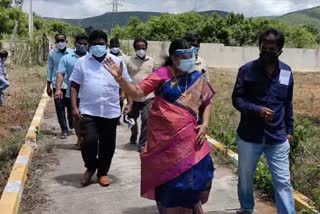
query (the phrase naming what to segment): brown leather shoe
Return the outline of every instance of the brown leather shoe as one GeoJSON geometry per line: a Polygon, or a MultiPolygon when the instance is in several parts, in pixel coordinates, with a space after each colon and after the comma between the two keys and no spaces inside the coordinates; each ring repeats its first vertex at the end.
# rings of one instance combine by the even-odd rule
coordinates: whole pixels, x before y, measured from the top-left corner
{"type": "Polygon", "coordinates": [[[102,176],[98,178],[99,183],[102,187],[106,187],[110,185],[110,181],[108,177],[106,176],[102,176]]]}
{"type": "Polygon", "coordinates": [[[95,171],[90,171],[87,169],[83,175],[80,181],[81,185],[84,187],[89,185],[91,181],[92,176],[95,174],[95,171]]]}

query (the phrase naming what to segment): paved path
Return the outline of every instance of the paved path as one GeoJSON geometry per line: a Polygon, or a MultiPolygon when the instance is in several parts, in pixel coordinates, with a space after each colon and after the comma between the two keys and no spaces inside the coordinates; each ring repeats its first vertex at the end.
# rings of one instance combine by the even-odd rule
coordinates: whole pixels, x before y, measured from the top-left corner
{"type": "MultiPolygon", "coordinates": [[[[50,102],[46,111],[46,116],[43,122],[42,135],[42,141],[47,141],[44,143],[51,143],[55,145],[54,150],[57,155],[59,163],[54,170],[41,178],[41,184],[45,192],[49,197],[51,201],[48,205],[48,209],[42,210],[36,209],[34,213],[92,214],[118,214],[122,213],[135,214],[150,214],[157,213],[154,201],[147,200],[139,196],[140,186],[140,160],[134,146],[129,145],[128,142],[130,132],[126,127],[122,126],[118,127],[117,146],[110,173],[112,184],[106,188],[100,187],[95,177],[93,182],[89,187],[81,188],[79,180],[84,170],[82,159],[79,151],[72,150],[72,146],[76,141],[75,135],[71,136],[66,140],[60,140],[56,135],[59,131],[53,108],[53,103],[50,102]]],[[[205,213],[212,214],[234,213],[238,206],[236,190],[237,183],[235,175],[228,169],[216,165],[215,178],[213,184],[210,201],[204,207],[205,213]]],[[[271,214],[275,212],[266,204],[258,203],[257,213],[262,213],[271,214]]]]}

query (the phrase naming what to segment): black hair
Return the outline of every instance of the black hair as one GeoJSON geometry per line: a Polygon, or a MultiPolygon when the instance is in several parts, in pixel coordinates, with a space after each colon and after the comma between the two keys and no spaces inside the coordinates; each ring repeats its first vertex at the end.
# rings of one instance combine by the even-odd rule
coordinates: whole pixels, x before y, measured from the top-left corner
{"type": "Polygon", "coordinates": [[[100,30],[94,30],[90,33],[89,38],[89,42],[91,43],[97,39],[102,38],[100,39],[104,39],[106,43],[108,42],[108,38],[106,33],[104,31],[100,30]]]}
{"type": "Polygon", "coordinates": [[[148,46],[148,42],[143,38],[137,38],[134,40],[133,47],[135,48],[137,44],[137,43],[142,42],[144,42],[147,48],[148,46]]]}
{"type": "Polygon", "coordinates": [[[200,35],[196,33],[192,32],[187,32],[184,37],[185,40],[190,43],[197,41],[199,44],[202,42],[202,39],[200,35]]]}
{"type": "Polygon", "coordinates": [[[118,38],[114,38],[110,39],[110,45],[108,46],[113,47],[120,47],[120,43],[118,38]]]}
{"type": "Polygon", "coordinates": [[[0,57],[8,57],[8,52],[5,50],[1,50],[0,53],[0,57]]]}
{"type": "Polygon", "coordinates": [[[173,65],[173,61],[172,61],[171,57],[175,55],[176,50],[181,49],[190,49],[191,47],[190,43],[189,43],[184,39],[176,39],[170,44],[169,51],[169,57],[167,57],[165,62],[165,66],[168,66],[173,65]]]}
{"type": "Polygon", "coordinates": [[[64,37],[66,41],[67,37],[64,33],[57,33],[54,38],[55,38],[56,41],[57,39],[57,37],[60,36],[64,36],[64,37]]]}
{"type": "Polygon", "coordinates": [[[282,32],[274,28],[269,28],[260,33],[258,41],[259,47],[260,47],[262,43],[266,38],[267,36],[271,34],[275,36],[276,38],[277,44],[280,49],[281,50],[284,46],[285,42],[285,38],[282,32]]]}
{"type": "Polygon", "coordinates": [[[87,35],[85,34],[78,34],[80,35],[76,35],[75,40],[75,42],[78,42],[80,40],[87,40],[88,42],[89,39],[87,35]]]}

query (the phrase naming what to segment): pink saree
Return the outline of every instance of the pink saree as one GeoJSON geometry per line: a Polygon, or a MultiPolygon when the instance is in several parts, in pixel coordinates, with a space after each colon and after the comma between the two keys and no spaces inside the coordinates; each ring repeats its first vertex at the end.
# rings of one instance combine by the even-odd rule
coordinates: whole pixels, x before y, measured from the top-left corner
{"type": "Polygon", "coordinates": [[[202,109],[210,103],[215,92],[207,82],[204,77],[197,72],[177,78],[178,82],[173,78],[168,68],[162,67],[157,70],[142,82],[139,86],[146,95],[153,91],[156,91],[156,98],[152,106],[149,111],[147,143],[144,153],[141,153],[141,196],[147,198],[155,200],[155,189],[159,186],[169,181],[190,169],[206,156],[210,153],[211,149],[207,141],[202,146],[195,143],[197,132],[197,117],[199,113],[199,109],[202,109]],[[187,87],[183,86],[187,83],[187,87]]]}

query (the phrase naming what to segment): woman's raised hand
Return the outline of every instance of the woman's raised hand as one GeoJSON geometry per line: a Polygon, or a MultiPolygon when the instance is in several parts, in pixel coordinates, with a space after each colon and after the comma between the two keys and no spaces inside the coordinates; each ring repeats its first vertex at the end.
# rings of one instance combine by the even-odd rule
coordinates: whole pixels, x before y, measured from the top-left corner
{"type": "Polygon", "coordinates": [[[103,65],[106,70],[116,79],[120,79],[118,78],[122,77],[123,71],[123,63],[121,60],[120,66],[118,65],[109,57],[104,60],[104,65],[103,65]]]}

